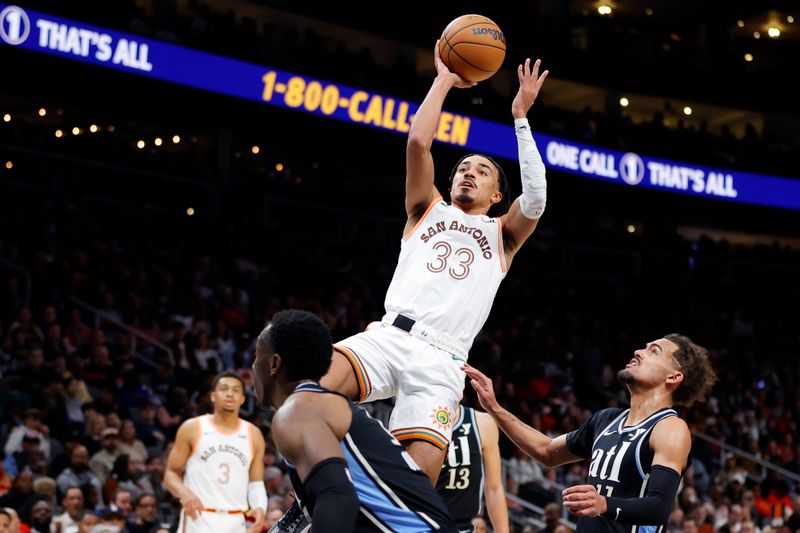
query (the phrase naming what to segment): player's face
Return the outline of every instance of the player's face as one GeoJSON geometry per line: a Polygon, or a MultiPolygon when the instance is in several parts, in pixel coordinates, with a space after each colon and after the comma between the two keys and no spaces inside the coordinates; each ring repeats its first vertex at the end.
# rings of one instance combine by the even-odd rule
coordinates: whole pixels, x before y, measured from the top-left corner
{"type": "Polygon", "coordinates": [[[498,185],[498,169],[485,157],[474,155],[466,158],[460,163],[453,178],[451,193],[451,198],[454,202],[467,207],[482,206],[490,207],[494,203],[499,202],[502,198],[498,185]]]}
{"type": "Polygon", "coordinates": [[[679,374],[680,364],[674,359],[674,354],[678,349],[677,344],[662,338],[647,344],[644,348],[636,350],[633,357],[625,367],[617,376],[626,384],[657,385],[663,383],[672,376],[679,374]]]}
{"type": "Polygon", "coordinates": [[[255,393],[258,403],[262,407],[267,407],[271,406],[272,375],[271,376],[269,361],[272,354],[272,349],[268,340],[266,342],[256,342],[256,357],[253,364],[253,374],[252,378],[255,393]]]}
{"type": "Polygon", "coordinates": [[[219,380],[212,394],[212,401],[215,405],[215,409],[224,412],[238,412],[245,399],[244,389],[240,381],[234,378],[224,377],[219,380]]]}

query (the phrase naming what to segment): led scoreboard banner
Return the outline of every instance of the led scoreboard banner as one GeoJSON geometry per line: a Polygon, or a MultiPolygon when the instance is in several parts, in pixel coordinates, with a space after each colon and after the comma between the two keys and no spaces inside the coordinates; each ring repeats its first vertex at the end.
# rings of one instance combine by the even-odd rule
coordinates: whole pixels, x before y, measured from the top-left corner
{"type": "MultiPolygon", "coordinates": [[[[47,54],[284,108],[402,134],[407,132],[420,104],[290,72],[271,68],[57,17],[12,5],[0,4],[0,44],[47,54]]],[[[536,132],[535,138],[548,168],[603,181],[700,197],[791,209],[800,209],[800,178],[795,179],[713,168],[591,146],[536,132]]],[[[436,141],[473,151],[511,159],[517,159],[517,148],[511,122],[499,123],[443,111],[435,136],[436,141]]]]}

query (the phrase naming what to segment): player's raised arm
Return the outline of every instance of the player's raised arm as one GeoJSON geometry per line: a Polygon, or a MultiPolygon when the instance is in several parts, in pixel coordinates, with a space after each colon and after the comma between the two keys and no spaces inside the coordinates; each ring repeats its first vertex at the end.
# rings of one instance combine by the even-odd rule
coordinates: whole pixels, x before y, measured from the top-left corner
{"type": "Polygon", "coordinates": [[[326,421],[325,416],[316,416],[308,410],[319,411],[311,402],[299,402],[277,412],[273,420],[273,434],[277,448],[287,461],[293,464],[304,486],[313,509],[312,523],[314,533],[335,533],[354,530],[359,509],[359,500],[346,468],[346,463],[339,439],[326,421]]]}
{"type": "Polygon", "coordinates": [[[537,60],[531,69],[530,59],[526,59],[524,65],[518,65],[519,90],[512,103],[512,112],[517,140],[522,188],[522,194],[513,203],[504,220],[503,228],[504,234],[504,245],[507,257],[511,259],[513,255],[534,231],[545,208],[546,194],[545,167],[532,135],[530,126],[527,119],[527,114],[536,99],[549,71],[546,70],[539,75],[541,61],[537,60]]]}
{"type": "Polygon", "coordinates": [[[566,434],[553,439],[524,423],[505,409],[500,406],[496,399],[493,388],[492,380],[476,369],[465,363],[463,368],[478,396],[479,401],[488,414],[492,417],[502,431],[524,452],[545,466],[552,467],[584,459],[572,453],[567,446],[566,434]]]}
{"type": "Polygon", "coordinates": [[[168,458],[164,476],[165,487],[175,498],[179,499],[187,516],[192,519],[196,519],[204,507],[200,500],[183,482],[183,475],[187,461],[192,453],[192,445],[199,433],[198,421],[191,419],[186,421],[179,427],[172,450],[168,458]]]}
{"type": "Polygon", "coordinates": [[[411,229],[433,200],[440,196],[434,185],[434,164],[431,152],[431,148],[438,125],[443,103],[448,92],[453,87],[464,88],[473,86],[477,83],[466,81],[446,67],[439,57],[439,47],[437,41],[434,53],[437,75],[428,93],[415,115],[410,128],[407,145],[406,162],[406,198],[405,203],[408,221],[404,234],[411,229]]]}

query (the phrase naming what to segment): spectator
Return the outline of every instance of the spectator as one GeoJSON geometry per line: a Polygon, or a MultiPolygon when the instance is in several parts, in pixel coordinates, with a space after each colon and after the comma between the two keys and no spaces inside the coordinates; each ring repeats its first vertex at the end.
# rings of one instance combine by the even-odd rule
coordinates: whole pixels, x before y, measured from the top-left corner
{"type": "Polygon", "coordinates": [[[18,425],[12,430],[7,439],[4,447],[4,451],[7,456],[13,454],[22,450],[22,442],[25,435],[36,436],[39,440],[39,449],[47,459],[50,455],[50,443],[45,437],[42,431],[45,427],[42,422],[42,414],[40,410],[36,409],[28,409],[25,413],[22,424],[18,425]]]}
{"type": "Polygon", "coordinates": [[[56,516],[53,520],[57,533],[78,533],[80,520],[81,522],[83,505],[84,501],[83,494],[80,488],[76,486],[72,486],[67,488],[62,499],[62,505],[65,511],[60,515],[56,516]]]}
{"type": "Polygon", "coordinates": [[[93,455],[89,463],[90,468],[97,478],[103,483],[108,479],[114,466],[116,459],[120,456],[120,452],[118,448],[118,429],[111,427],[107,427],[102,431],[100,443],[102,448],[97,453],[93,455]]]}
{"type": "Polygon", "coordinates": [[[142,493],[135,499],[133,507],[134,513],[134,520],[129,520],[126,528],[128,533],[150,533],[157,524],[157,501],[155,495],[147,493],[142,493]]]}
{"type": "Polygon", "coordinates": [[[136,430],[134,422],[129,419],[122,421],[119,437],[118,450],[120,454],[126,454],[133,460],[143,463],[147,461],[148,455],[147,451],[142,441],[136,438],[136,430]]]}
{"type": "Polygon", "coordinates": [[[25,469],[18,474],[14,482],[13,488],[0,498],[0,508],[5,507],[9,507],[15,509],[21,509],[33,495],[33,476],[31,470],[25,469]]]}
{"type": "MultiPolygon", "coordinates": [[[[102,505],[102,484],[99,479],[89,468],[89,458],[88,451],[85,446],[79,444],[74,447],[70,459],[70,465],[57,477],[57,485],[60,493],[64,494],[69,487],[77,486],[82,487],[87,484],[91,485],[97,491],[99,500],[97,504],[102,505]]],[[[84,501],[88,503],[92,500],[85,495],[84,501]]]]}
{"type": "Polygon", "coordinates": [[[78,524],[78,533],[89,533],[92,528],[100,522],[100,518],[94,511],[88,511],[84,512],[78,524]]]}
{"type": "Polygon", "coordinates": [[[11,525],[11,520],[12,522],[11,515],[4,509],[0,508],[0,533],[10,533],[11,525]]]}
{"type": "Polygon", "coordinates": [[[21,522],[17,513],[15,509],[7,507],[5,508],[0,507],[3,510],[9,515],[11,519],[9,529],[9,533],[20,533],[21,527],[21,522]]]}
{"type": "Polygon", "coordinates": [[[283,495],[285,491],[284,486],[284,476],[282,470],[274,466],[265,467],[264,475],[265,485],[267,492],[270,497],[278,495],[283,495]]]}
{"type": "MultiPolygon", "coordinates": [[[[131,514],[132,508],[132,503],[133,499],[130,490],[123,488],[117,488],[112,494],[110,498],[111,504],[110,508],[112,511],[116,510],[124,521],[131,514]]],[[[107,515],[112,520],[116,520],[114,513],[107,515]]]]}
{"type": "Polygon", "coordinates": [[[26,523],[30,528],[30,533],[51,533],[51,526],[53,510],[52,505],[45,496],[36,496],[33,501],[29,502],[21,511],[21,518],[23,518],[23,523],[26,523]]]}
{"type": "Polygon", "coordinates": [[[104,486],[104,494],[108,496],[121,490],[125,490],[131,493],[130,499],[134,499],[144,491],[140,481],[145,475],[144,468],[142,464],[129,458],[129,456],[123,454],[116,459],[110,476],[104,486]]]}
{"type": "Polygon", "coordinates": [[[168,494],[164,485],[163,477],[164,475],[164,462],[162,457],[158,455],[153,455],[147,461],[145,466],[146,474],[140,481],[140,485],[145,493],[154,494],[159,502],[168,500],[168,494]]]}

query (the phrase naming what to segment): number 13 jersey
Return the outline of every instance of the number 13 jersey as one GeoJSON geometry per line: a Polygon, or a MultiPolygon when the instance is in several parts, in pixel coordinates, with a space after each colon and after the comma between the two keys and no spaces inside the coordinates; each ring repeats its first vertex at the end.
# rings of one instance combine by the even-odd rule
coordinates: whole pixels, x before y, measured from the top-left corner
{"type": "Polygon", "coordinates": [[[494,298],[507,270],[502,239],[502,223],[500,219],[481,215],[471,215],[445,202],[439,197],[431,204],[415,226],[403,239],[397,266],[385,299],[386,312],[404,315],[461,341],[468,349],[488,317],[494,298]]]}

